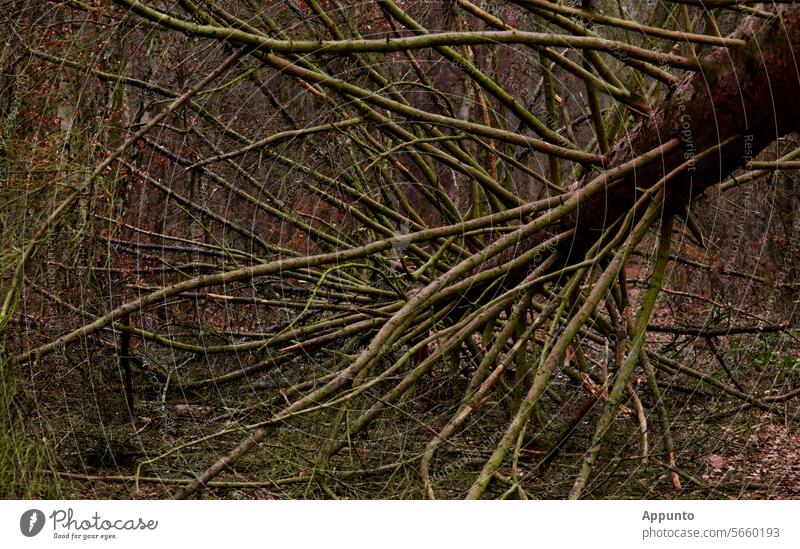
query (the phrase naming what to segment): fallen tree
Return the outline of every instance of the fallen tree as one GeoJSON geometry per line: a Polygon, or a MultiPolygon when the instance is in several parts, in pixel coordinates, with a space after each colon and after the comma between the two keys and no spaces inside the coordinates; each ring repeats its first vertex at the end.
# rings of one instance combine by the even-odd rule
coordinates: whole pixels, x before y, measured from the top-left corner
{"type": "MultiPolygon", "coordinates": [[[[188,357],[247,356],[247,364],[203,377],[183,378],[177,370],[155,376],[191,391],[250,381],[264,371],[284,368],[299,360],[319,361],[327,372],[265,397],[269,415],[220,434],[246,430],[246,436],[175,495],[192,497],[285,425],[319,413],[330,415],[329,437],[320,449],[312,478],[331,496],[324,477],[333,458],[383,414],[402,408],[403,399],[427,377],[445,370],[460,380],[458,404],[416,455],[424,494],[437,497],[431,469],[439,450],[469,425],[489,399],[510,403],[502,435],[490,445],[466,497],[482,498],[493,480],[526,498],[518,467],[533,417],[560,374],[572,377],[586,394],[587,402],[537,466],[542,475],[580,425],[596,420],[568,497],[581,498],[616,417],[630,399],[648,458],[647,414],[632,380],[640,375],[659,426],[663,461],[676,488],[680,486],[668,417],[659,386],[660,376],[677,372],[752,406],[770,410],[770,401],[732,387],[647,348],[645,335],[664,281],[673,241],[673,216],[684,213],[698,195],[720,182],[731,188],[764,174],[764,166],[729,179],[740,168],[752,169],[754,157],[779,138],[798,129],[800,78],[795,61],[800,50],[800,6],[791,5],[741,18],[734,33],[722,38],[713,12],[681,3],[654,12],[642,46],[598,36],[590,21],[623,28],[631,21],[603,15],[588,2],[581,11],[544,1],[519,1],[502,17],[466,0],[457,2],[452,31],[430,30],[397,2],[376,1],[386,35],[369,38],[357,11],[307,2],[309,38],[288,32],[269,12],[256,7],[182,1],[180,17],[153,3],[117,0],[120,10],[96,13],[170,35],[179,32],[219,48],[217,66],[185,91],[89,66],[28,45],[29,58],[85,71],[94,78],[171,100],[167,106],[125,126],[126,136],[49,212],[14,263],[0,319],[1,327],[15,318],[19,296],[27,290],[25,274],[45,236],[65,224],[86,199],[112,168],[118,181],[133,181],[186,211],[186,225],[160,232],[145,215],[132,224],[117,214],[100,240],[135,261],[113,275],[120,293],[72,329],[17,352],[16,364],[41,363],[47,356],[95,338],[116,351],[130,378],[130,348],[120,353],[114,341],[120,332],[188,357]],[[519,54],[518,46],[537,53],[536,85],[543,95],[543,120],[512,87],[515,79],[492,76],[478,65],[519,54]],[[290,317],[263,329],[256,312],[239,328],[221,327],[210,344],[204,308],[187,314],[185,304],[237,303],[248,310],[287,309],[290,317]],[[229,89],[241,84],[262,95],[275,112],[266,136],[248,123],[226,123],[229,89]],[[657,232],[647,288],[632,297],[624,274],[634,251],[653,241],[657,232]],[[177,336],[148,327],[157,307],[192,323],[191,333],[177,336]],[[588,127],[575,131],[576,108],[561,97],[567,81],[580,84],[588,127]],[[706,33],[661,28],[672,11],[694,16],[706,24],[706,33]],[[309,110],[281,103],[281,81],[314,104],[312,120],[296,121],[309,110]],[[263,181],[274,170],[302,192],[285,198],[263,181]],[[224,192],[225,202],[196,195],[197,181],[224,192]],[[448,95],[437,79],[464,82],[461,94],[448,95]],[[515,20],[543,26],[543,32],[517,30],[515,20]],[[169,183],[154,157],[173,168],[169,183]],[[279,148],[286,140],[311,144],[279,148]],[[440,59],[451,68],[433,73],[440,59]],[[386,67],[377,55],[395,55],[386,67]],[[207,107],[209,95],[223,98],[207,107]]],[[[791,169],[800,149],[769,162],[767,170],[791,169]]],[[[171,450],[138,464],[140,468],[170,456],[171,450]]],[[[748,2],[730,2],[717,8],[746,9],[748,2]]]]}

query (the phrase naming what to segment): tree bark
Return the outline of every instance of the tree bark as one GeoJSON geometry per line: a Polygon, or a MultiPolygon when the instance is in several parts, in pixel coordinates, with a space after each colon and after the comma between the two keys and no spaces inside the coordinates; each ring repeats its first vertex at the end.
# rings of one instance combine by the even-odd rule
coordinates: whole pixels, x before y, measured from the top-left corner
{"type": "Polygon", "coordinates": [[[751,160],[753,156],[780,137],[800,129],[800,6],[793,5],[780,8],[776,17],[767,20],[749,17],[730,37],[744,39],[746,45],[715,48],[701,59],[701,70],[687,74],[670,91],[660,106],[653,110],[649,118],[640,120],[625,137],[617,141],[608,154],[607,168],[613,168],[675,137],[680,138],[681,146],[663,157],[661,162],[654,162],[632,173],[607,192],[591,197],[567,223],[580,228],[570,255],[573,260],[578,260],[603,229],[630,209],[643,189],[651,187],[668,173],[687,161],[691,164],[667,184],[667,204],[674,210],[685,205],[709,187],[721,181],[751,160]],[[733,137],[728,145],[694,162],[694,156],[733,137]]]}

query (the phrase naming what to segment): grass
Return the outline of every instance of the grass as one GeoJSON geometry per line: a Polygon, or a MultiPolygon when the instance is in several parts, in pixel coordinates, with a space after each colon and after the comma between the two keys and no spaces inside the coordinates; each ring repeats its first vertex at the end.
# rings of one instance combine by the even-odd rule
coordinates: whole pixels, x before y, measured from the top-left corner
{"type": "Polygon", "coordinates": [[[36,438],[33,433],[37,432],[25,417],[22,395],[19,391],[14,371],[7,359],[4,349],[0,348],[0,499],[48,499],[61,497],[61,490],[49,464],[51,461],[45,440],[36,438]]]}

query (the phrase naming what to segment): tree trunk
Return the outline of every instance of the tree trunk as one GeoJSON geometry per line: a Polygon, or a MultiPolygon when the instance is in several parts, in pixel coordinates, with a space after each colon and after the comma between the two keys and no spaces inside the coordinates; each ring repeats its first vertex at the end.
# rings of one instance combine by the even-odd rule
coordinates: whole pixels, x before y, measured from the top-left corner
{"type": "Polygon", "coordinates": [[[751,160],[753,156],[778,138],[800,128],[800,70],[796,61],[800,56],[800,6],[794,5],[780,10],[781,16],[765,20],[755,17],[748,18],[731,36],[747,41],[745,46],[716,48],[701,59],[702,71],[686,74],[669,93],[660,106],[653,110],[650,117],[639,121],[629,133],[617,142],[609,153],[607,168],[613,168],[676,137],[680,139],[681,146],[665,155],[661,162],[654,162],[634,172],[613,187],[610,192],[594,195],[565,224],[570,227],[580,226],[571,254],[573,260],[579,260],[587,245],[595,240],[599,231],[627,212],[643,189],[649,188],[671,171],[688,161],[689,165],[667,184],[669,205],[677,209],[751,160]],[[731,142],[701,159],[694,156],[730,138],[731,142]]]}

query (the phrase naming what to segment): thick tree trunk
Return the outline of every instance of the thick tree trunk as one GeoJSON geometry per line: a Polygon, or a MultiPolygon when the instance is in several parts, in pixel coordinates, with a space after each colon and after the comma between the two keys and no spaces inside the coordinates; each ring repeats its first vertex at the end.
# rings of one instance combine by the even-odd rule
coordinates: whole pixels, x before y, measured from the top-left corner
{"type": "Polygon", "coordinates": [[[580,227],[572,256],[574,261],[608,224],[628,211],[640,193],[637,189],[649,188],[671,171],[690,160],[690,165],[667,184],[669,204],[674,208],[682,206],[709,187],[719,182],[744,165],[757,153],[781,136],[800,128],[800,7],[794,4],[780,10],[781,16],[767,20],[749,17],[732,36],[747,41],[746,45],[739,47],[716,48],[703,58],[701,71],[688,74],[676,85],[650,118],[641,121],[622,139],[617,142],[609,153],[608,168],[613,168],[676,137],[680,139],[681,145],[662,159],[634,172],[606,193],[596,195],[584,203],[568,223],[580,227]],[[695,155],[732,137],[731,143],[695,162],[695,155]]]}

